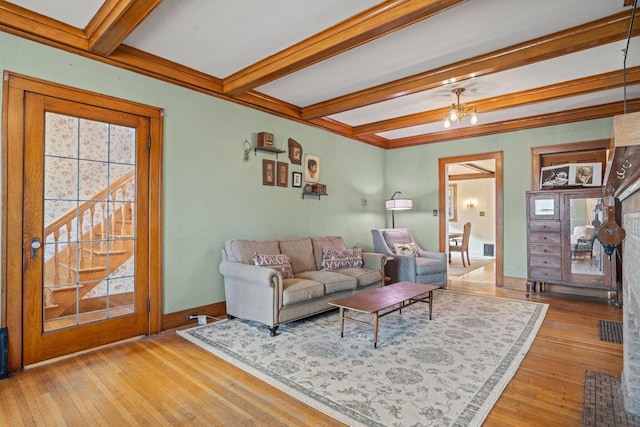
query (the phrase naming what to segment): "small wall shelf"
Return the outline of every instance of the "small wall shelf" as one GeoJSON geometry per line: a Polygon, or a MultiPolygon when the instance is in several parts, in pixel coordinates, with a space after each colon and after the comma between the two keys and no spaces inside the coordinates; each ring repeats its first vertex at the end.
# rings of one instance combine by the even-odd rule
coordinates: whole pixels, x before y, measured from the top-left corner
{"type": "Polygon", "coordinates": [[[276,159],[278,158],[278,154],[286,152],[285,151],[280,149],[267,147],[255,147],[254,150],[254,155],[257,155],[257,152],[260,151],[269,153],[274,154],[276,155],[276,159]]]}
{"type": "Polygon", "coordinates": [[[313,197],[317,197],[319,201],[321,198],[321,196],[325,196],[329,195],[325,193],[325,194],[307,193],[303,192],[302,194],[302,198],[305,199],[307,195],[308,196],[313,197]]]}

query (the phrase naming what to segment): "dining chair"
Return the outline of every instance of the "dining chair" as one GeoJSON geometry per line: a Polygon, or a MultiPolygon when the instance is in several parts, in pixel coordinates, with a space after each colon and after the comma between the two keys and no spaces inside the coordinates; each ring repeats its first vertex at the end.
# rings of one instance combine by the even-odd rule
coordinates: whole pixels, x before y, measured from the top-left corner
{"type": "Polygon", "coordinates": [[[466,263],[470,264],[471,266],[468,247],[470,238],[471,222],[464,223],[464,227],[461,240],[457,239],[449,240],[449,263],[451,263],[451,252],[460,252],[462,259],[463,267],[466,267],[465,260],[465,252],[467,259],[466,263]]]}

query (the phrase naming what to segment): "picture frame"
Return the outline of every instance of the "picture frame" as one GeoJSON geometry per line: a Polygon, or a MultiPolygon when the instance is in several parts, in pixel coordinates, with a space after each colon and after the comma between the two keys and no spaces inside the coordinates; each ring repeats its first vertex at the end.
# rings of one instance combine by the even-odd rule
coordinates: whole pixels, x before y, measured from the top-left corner
{"type": "Polygon", "coordinates": [[[540,179],[540,189],[547,189],[571,187],[598,187],[602,185],[602,164],[598,162],[593,163],[572,163],[542,167],[540,179]]]}
{"type": "Polygon", "coordinates": [[[288,163],[284,162],[277,162],[277,186],[284,187],[288,187],[288,163]]]}
{"type": "Polygon", "coordinates": [[[302,146],[298,142],[291,138],[288,138],[288,155],[290,160],[292,164],[301,165],[302,161],[302,146]]]}
{"type": "Polygon", "coordinates": [[[307,154],[305,157],[305,182],[311,182],[315,183],[319,182],[320,170],[320,161],[319,157],[312,155],[307,154]]]}
{"type": "Polygon", "coordinates": [[[448,188],[447,199],[447,206],[448,218],[449,222],[457,222],[457,184],[449,184],[448,188]]]}
{"type": "Polygon", "coordinates": [[[262,173],[263,181],[263,185],[270,186],[274,186],[276,178],[276,168],[275,161],[271,160],[263,159],[263,168],[262,173]]]}
{"type": "Polygon", "coordinates": [[[292,172],[292,187],[299,188],[303,187],[302,186],[302,173],[300,172],[292,172]]]}

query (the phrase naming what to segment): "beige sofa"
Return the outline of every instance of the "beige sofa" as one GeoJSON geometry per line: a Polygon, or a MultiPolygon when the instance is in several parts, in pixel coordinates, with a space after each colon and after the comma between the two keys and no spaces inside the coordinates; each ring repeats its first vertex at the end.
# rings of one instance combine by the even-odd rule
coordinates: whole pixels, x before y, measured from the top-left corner
{"type": "Polygon", "coordinates": [[[258,241],[254,240],[232,239],[227,241],[222,252],[222,259],[219,269],[224,278],[227,315],[231,318],[235,317],[256,321],[267,325],[274,337],[280,324],[302,318],[335,308],[329,302],[364,290],[383,286],[385,255],[373,253],[362,253],[363,267],[340,268],[331,270],[323,270],[323,249],[332,248],[342,252],[346,249],[343,239],[338,236],[320,236],[290,239],[258,241]],[[254,265],[254,254],[264,254],[269,255],[284,254],[289,257],[293,278],[283,278],[283,273],[273,268],[254,265]]]}

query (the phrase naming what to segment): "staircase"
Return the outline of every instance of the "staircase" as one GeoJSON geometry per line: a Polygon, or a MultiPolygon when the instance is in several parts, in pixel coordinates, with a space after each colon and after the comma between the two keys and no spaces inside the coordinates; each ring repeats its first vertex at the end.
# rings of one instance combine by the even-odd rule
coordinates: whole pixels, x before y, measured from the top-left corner
{"type": "MultiPolygon", "coordinates": [[[[108,187],[93,195],[90,200],[84,201],[76,208],[71,209],[45,226],[44,237],[48,247],[53,247],[53,254],[48,250],[44,264],[44,280],[45,320],[51,320],[85,311],[91,311],[97,307],[106,308],[103,296],[84,297],[134,255],[135,248],[134,233],[134,203],[129,200],[129,195],[135,195],[135,171],[131,171],[114,182],[108,187]],[[76,242],[69,243],[72,239],[72,232],[73,228],[82,230],[80,238],[73,238],[76,242]],[[77,309],[76,302],[80,303],[77,309]]],[[[131,292],[128,299],[132,300],[131,292]]]]}

